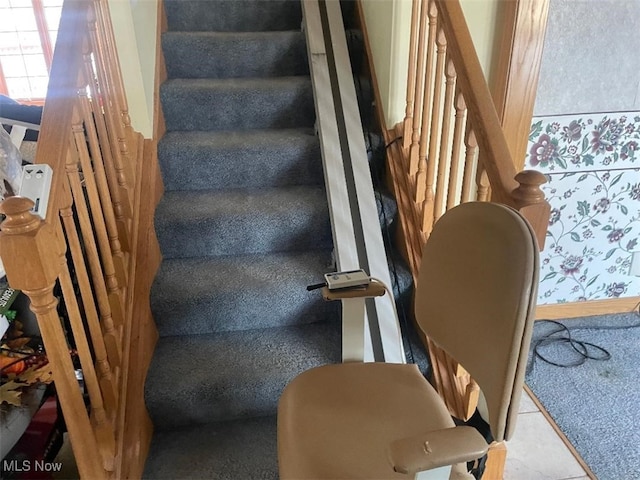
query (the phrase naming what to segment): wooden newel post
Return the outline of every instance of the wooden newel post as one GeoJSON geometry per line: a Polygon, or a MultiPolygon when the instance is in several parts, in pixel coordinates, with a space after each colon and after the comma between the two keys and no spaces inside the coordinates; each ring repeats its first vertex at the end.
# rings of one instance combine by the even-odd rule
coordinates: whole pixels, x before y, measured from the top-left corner
{"type": "Polygon", "coordinates": [[[547,182],[545,175],[535,170],[524,170],[515,175],[515,179],[520,185],[512,191],[511,196],[514,201],[515,206],[530,223],[535,231],[539,245],[541,251],[544,247],[545,239],[549,221],[551,207],[545,199],[544,193],[539,186],[547,182]]]}
{"type": "Polygon", "coordinates": [[[46,223],[30,212],[34,204],[31,200],[21,197],[10,197],[0,204],[0,212],[8,216],[0,227],[0,251],[10,285],[16,289],[22,290],[31,300],[31,309],[36,315],[47,356],[51,365],[57,394],[62,408],[81,477],[99,479],[106,478],[106,473],[102,467],[102,459],[96,447],[96,441],[88,414],[78,414],[86,410],[69,352],[68,346],[57,310],[58,301],[54,295],[53,290],[61,270],[61,243],[58,239],[53,225],[46,223]]]}

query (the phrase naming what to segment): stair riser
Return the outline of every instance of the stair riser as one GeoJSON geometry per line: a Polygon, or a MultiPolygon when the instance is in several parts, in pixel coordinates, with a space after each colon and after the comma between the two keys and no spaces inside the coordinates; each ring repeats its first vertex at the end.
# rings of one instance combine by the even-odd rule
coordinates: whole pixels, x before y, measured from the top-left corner
{"type": "Polygon", "coordinates": [[[318,140],[313,136],[309,135],[304,138],[283,139],[284,144],[271,144],[258,141],[241,145],[222,145],[214,142],[201,144],[164,137],[159,146],[159,157],[166,190],[194,190],[232,188],[256,188],[279,187],[298,185],[320,185],[323,181],[322,163],[318,140]]]}
{"type": "Polygon", "coordinates": [[[186,31],[265,31],[296,30],[300,29],[302,19],[301,2],[288,0],[165,0],[165,9],[167,16],[169,30],[186,31]]]}
{"type": "Polygon", "coordinates": [[[266,77],[306,75],[309,73],[304,36],[301,32],[283,32],[260,34],[217,34],[170,32],[163,34],[162,43],[169,78],[207,78],[266,77]]]}
{"type": "Polygon", "coordinates": [[[206,81],[199,84],[180,81],[166,82],[161,89],[161,101],[168,131],[185,130],[231,130],[285,128],[313,128],[315,117],[311,84],[308,79],[300,80],[295,79],[289,82],[280,82],[275,86],[268,84],[256,84],[249,89],[242,83],[230,83],[212,87],[206,81]]]}

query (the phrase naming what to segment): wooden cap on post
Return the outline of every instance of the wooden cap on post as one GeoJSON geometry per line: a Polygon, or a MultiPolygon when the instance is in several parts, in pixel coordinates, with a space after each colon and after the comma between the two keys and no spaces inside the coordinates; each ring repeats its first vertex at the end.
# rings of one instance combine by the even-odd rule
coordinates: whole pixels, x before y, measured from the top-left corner
{"type": "Polygon", "coordinates": [[[538,171],[532,170],[525,170],[516,174],[515,179],[520,185],[512,191],[511,195],[516,207],[520,212],[530,223],[536,234],[540,250],[544,248],[545,241],[549,220],[551,208],[549,204],[545,199],[545,195],[540,186],[547,182],[546,176],[538,171]]]}
{"type": "Polygon", "coordinates": [[[545,202],[544,192],[541,190],[540,186],[547,182],[546,176],[540,172],[535,170],[523,170],[515,175],[515,180],[520,184],[512,193],[513,199],[521,206],[526,206],[545,202]]]}
{"type": "Polygon", "coordinates": [[[58,276],[60,267],[59,256],[59,243],[52,226],[42,221],[40,217],[30,212],[34,204],[29,198],[15,196],[8,198],[0,204],[0,213],[4,213],[7,217],[0,227],[0,252],[9,282],[13,288],[25,291],[34,291],[53,286],[58,276]]]}

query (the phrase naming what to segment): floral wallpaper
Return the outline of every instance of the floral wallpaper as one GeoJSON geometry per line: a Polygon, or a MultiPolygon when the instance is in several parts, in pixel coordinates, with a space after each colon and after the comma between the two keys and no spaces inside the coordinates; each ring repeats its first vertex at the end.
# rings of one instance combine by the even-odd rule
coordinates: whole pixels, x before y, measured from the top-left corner
{"type": "Polygon", "coordinates": [[[630,275],[632,254],[640,250],[640,111],[630,113],[576,115],[535,118],[530,133],[526,167],[536,169],[546,174],[548,181],[542,188],[552,208],[545,248],[541,255],[541,268],[538,304],[546,304],[626,297],[640,295],[640,277],[630,275]]]}

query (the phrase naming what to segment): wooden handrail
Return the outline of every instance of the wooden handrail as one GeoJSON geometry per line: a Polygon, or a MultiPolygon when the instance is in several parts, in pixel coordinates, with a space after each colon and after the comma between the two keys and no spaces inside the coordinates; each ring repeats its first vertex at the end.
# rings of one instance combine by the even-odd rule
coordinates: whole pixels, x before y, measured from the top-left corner
{"type": "Polygon", "coordinates": [[[142,363],[129,360],[132,342],[153,344],[153,327],[148,306],[150,280],[154,271],[141,273],[140,261],[148,265],[160,257],[140,248],[141,243],[146,248],[153,235],[151,227],[158,170],[147,156],[147,170],[157,176],[142,176],[142,137],[131,128],[111,24],[107,0],[64,0],[35,159],[35,164],[48,164],[54,173],[45,220],[31,213],[32,201],[21,197],[7,198],[0,206],[6,218],[0,226],[0,251],[10,286],[23,291],[30,299],[52,370],[58,398],[68,430],[77,466],[82,478],[101,479],[141,474],[149,433],[150,425],[141,396],[128,396],[132,381],[138,391],[147,358],[142,363]],[[70,347],[75,350],[82,368],[90,404],[87,408],[76,378],[70,347]],[[65,309],[60,309],[54,292],[64,300],[65,309]],[[141,339],[145,327],[147,338],[141,339]]]}
{"type": "Polygon", "coordinates": [[[486,156],[485,168],[489,177],[494,197],[499,203],[512,204],[511,192],[519,186],[515,178],[516,172],[492,98],[459,2],[448,0],[434,0],[439,12],[439,19],[446,38],[448,50],[458,75],[458,84],[465,100],[479,146],[486,156]]]}
{"type": "Polygon", "coordinates": [[[46,218],[50,220],[56,216],[60,205],[56,203],[61,196],[61,191],[64,178],[64,161],[68,147],[65,141],[67,137],[61,137],[60,132],[62,126],[70,125],[73,112],[73,103],[69,101],[77,96],[77,77],[75,73],[79,71],[82,58],[80,50],[83,43],[84,30],[81,26],[86,5],[86,1],[80,0],[66,0],[63,4],[55,50],[50,74],[46,100],[41,121],[41,127],[38,138],[40,146],[46,145],[48,149],[38,148],[34,162],[40,164],[44,163],[50,165],[53,171],[51,191],[46,218]]]}
{"type": "Polygon", "coordinates": [[[542,175],[527,171],[518,173],[515,168],[499,117],[496,110],[494,101],[486,81],[469,32],[459,0],[435,0],[442,28],[448,41],[448,49],[458,75],[458,84],[468,108],[468,114],[474,128],[479,147],[483,154],[483,164],[491,185],[492,199],[520,210],[528,219],[536,232],[541,249],[544,245],[550,208],[539,186],[547,181],[542,175]]]}

